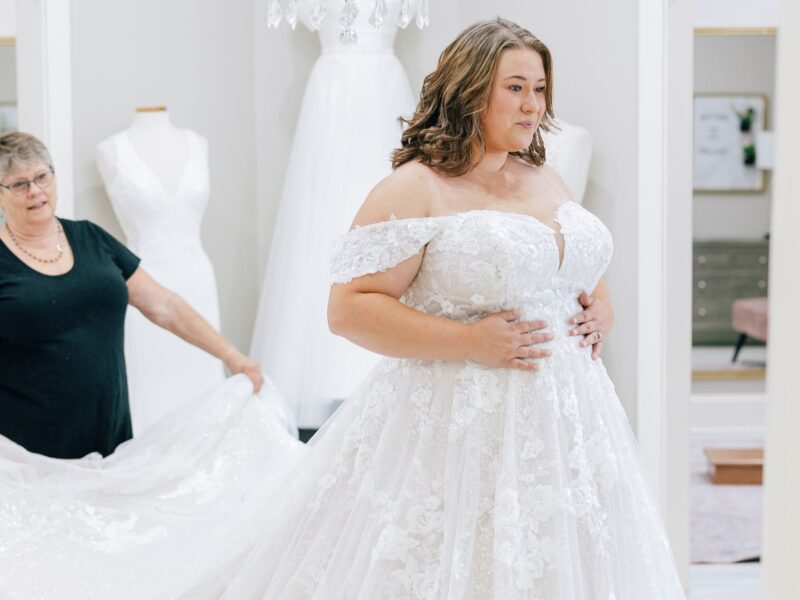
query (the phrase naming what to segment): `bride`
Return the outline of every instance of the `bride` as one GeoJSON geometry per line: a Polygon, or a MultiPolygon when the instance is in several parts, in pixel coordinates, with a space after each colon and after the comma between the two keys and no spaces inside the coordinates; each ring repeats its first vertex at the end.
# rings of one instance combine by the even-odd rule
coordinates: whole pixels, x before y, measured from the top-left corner
{"type": "Polygon", "coordinates": [[[584,308],[577,300],[583,289],[605,295],[600,279],[611,258],[612,242],[606,226],[572,200],[558,176],[547,166],[540,132],[552,117],[552,65],[549,50],[528,31],[502,18],[469,26],[442,53],[436,70],[425,79],[419,103],[393,157],[395,172],[373,190],[357,215],[354,228],[337,240],[333,252],[329,320],[333,331],[386,357],[308,445],[303,447],[283,434],[241,378],[231,378],[193,411],[173,416],[104,460],[56,461],[28,453],[8,442],[0,446],[0,592],[11,598],[173,598],[391,600],[676,600],[684,597],[633,434],[601,361],[593,360],[611,320],[599,307],[584,308]]]}

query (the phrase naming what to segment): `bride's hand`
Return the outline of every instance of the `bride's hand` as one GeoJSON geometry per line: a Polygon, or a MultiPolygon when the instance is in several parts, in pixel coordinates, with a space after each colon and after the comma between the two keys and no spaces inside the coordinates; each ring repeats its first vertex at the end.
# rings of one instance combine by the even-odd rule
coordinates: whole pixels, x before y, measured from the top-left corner
{"type": "Polygon", "coordinates": [[[487,316],[469,325],[471,334],[471,342],[469,350],[469,358],[486,366],[498,368],[515,368],[523,370],[538,370],[539,364],[526,359],[540,359],[551,355],[550,350],[533,348],[532,346],[553,339],[553,334],[539,331],[549,325],[542,320],[528,321],[518,321],[519,315],[514,311],[506,311],[487,316]]]}
{"type": "Polygon", "coordinates": [[[233,351],[229,356],[225,358],[224,363],[227,368],[232,375],[240,373],[244,374],[250,379],[253,384],[253,392],[258,393],[264,383],[264,378],[259,363],[237,351],[233,351]]]}
{"type": "Polygon", "coordinates": [[[602,351],[603,345],[613,322],[613,314],[609,307],[599,298],[591,295],[584,291],[580,295],[578,300],[585,309],[572,317],[568,323],[572,326],[569,335],[581,335],[584,339],[579,343],[583,347],[592,344],[592,359],[596,359],[602,351]]]}

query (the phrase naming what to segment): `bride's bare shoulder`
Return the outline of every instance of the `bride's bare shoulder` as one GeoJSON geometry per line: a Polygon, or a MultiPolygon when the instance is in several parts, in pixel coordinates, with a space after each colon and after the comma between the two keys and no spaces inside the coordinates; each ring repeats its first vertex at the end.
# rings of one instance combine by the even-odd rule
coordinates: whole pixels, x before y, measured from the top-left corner
{"type": "Polygon", "coordinates": [[[416,161],[412,161],[402,165],[378,183],[369,194],[356,215],[353,226],[362,225],[388,220],[392,217],[400,219],[430,216],[432,205],[436,197],[437,189],[435,180],[436,174],[428,167],[416,161]]]}

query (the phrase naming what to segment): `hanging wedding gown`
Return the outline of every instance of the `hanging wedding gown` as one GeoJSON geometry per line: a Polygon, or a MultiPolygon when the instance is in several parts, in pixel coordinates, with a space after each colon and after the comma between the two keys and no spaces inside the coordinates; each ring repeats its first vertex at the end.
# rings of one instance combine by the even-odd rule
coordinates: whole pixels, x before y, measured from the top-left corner
{"type": "MultiPolygon", "coordinates": [[[[107,191],[118,219],[126,235],[128,247],[142,259],[141,266],[161,284],[178,294],[217,330],[220,324],[217,289],[213,267],[201,244],[200,227],[209,196],[209,177],[206,141],[190,130],[183,130],[188,147],[188,155],[175,191],[167,190],[137,153],[125,131],[112,137],[117,164],[112,180],[106,182],[107,191]]],[[[224,369],[220,361],[151,322],[137,310],[128,310],[126,315],[125,352],[134,436],[142,434],[164,415],[196,399],[224,379],[224,369]]]]}
{"type": "MultiPolygon", "coordinates": [[[[613,244],[606,226],[578,204],[567,201],[554,215],[561,234],[529,215],[478,209],[450,216],[392,220],[357,228],[339,238],[332,251],[334,283],[389,269],[424,249],[421,269],[401,300],[420,311],[469,323],[490,313],[519,308],[523,319],[546,319],[556,338],[545,345],[553,351],[536,372],[486,367],[468,360],[439,361],[384,358],[307,447],[291,439],[262,414],[271,404],[248,399],[248,385],[234,377],[199,405],[125,444],[107,460],[56,461],[42,458],[0,439],[0,588],[11,598],[204,598],[290,600],[678,600],[684,597],[634,436],[603,365],[568,332],[567,318],[579,311],[578,292],[593,288],[609,264],[613,244]],[[562,258],[556,236],[564,235],[562,258]]],[[[318,366],[297,355],[310,378],[318,366]]]]}
{"type": "MultiPolygon", "coordinates": [[[[345,46],[339,42],[340,18],[338,6],[328,2],[328,14],[319,31],[322,52],[310,75],[300,112],[274,231],[253,338],[251,352],[296,411],[300,428],[318,428],[330,414],[333,400],[347,398],[380,357],[330,333],[326,316],[330,244],[334,237],[349,227],[362,201],[375,184],[391,172],[390,154],[400,136],[398,117],[413,113],[414,101],[405,72],[392,50],[398,26],[388,17],[379,31],[367,23],[369,11],[364,6],[354,26],[358,34],[357,46],[345,46]],[[313,363],[315,372],[310,376],[306,368],[313,363]]],[[[395,2],[389,2],[391,15],[395,13],[395,2]]]]}

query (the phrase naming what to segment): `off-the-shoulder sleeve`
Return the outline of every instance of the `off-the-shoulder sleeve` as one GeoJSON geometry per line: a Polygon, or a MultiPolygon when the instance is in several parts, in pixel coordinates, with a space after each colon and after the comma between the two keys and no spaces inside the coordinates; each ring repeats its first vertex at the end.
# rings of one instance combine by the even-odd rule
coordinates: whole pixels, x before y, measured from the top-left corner
{"type": "Polygon", "coordinates": [[[331,283],[348,283],[354,279],[366,275],[386,271],[419,252],[436,234],[440,226],[437,218],[418,218],[400,219],[392,218],[390,220],[354,228],[334,240],[331,253],[331,283]]]}

